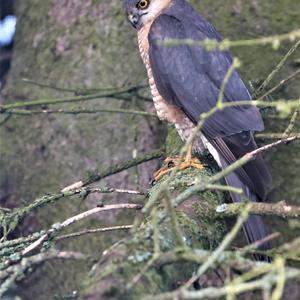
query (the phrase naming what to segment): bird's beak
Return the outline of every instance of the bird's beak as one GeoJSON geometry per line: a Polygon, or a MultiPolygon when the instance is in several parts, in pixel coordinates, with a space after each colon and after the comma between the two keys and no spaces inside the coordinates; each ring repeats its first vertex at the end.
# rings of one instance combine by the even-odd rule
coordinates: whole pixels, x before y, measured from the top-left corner
{"type": "Polygon", "coordinates": [[[130,22],[134,28],[137,28],[138,22],[139,24],[140,15],[137,13],[133,13],[135,14],[130,14],[129,13],[128,18],[130,22]]]}

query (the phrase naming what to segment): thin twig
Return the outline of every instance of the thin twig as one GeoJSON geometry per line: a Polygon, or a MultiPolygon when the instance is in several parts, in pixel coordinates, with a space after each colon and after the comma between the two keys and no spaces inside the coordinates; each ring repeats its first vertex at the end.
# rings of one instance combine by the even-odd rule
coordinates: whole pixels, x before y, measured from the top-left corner
{"type": "Polygon", "coordinates": [[[0,127],[4,125],[8,122],[11,117],[11,115],[8,115],[4,117],[4,118],[0,123],[0,127]]]}
{"type": "Polygon", "coordinates": [[[115,114],[125,114],[141,116],[157,118],[157,114],[149,113],[145,111],[132,110],[122,109],[80,109],[82,108],[75,109],[71,108],[73,109],[62,109],[52,110],[48,109],[44,110],[31,110],[13,109],[5,110],[2,112],[3,114],[21,116],[28,116],[44,114],[44,115],[57,114],[69,115],[90,114],[108,113],[115,114]]]}
{"type": "Polygon", "coordinates": [[[118,164],[119,165],[113,166],[108,168],[102,172],[100,172],[96,171],[92,173],[90,172],[88,179],[83,179],[69,186],[62,189],[62,192],[66,192],[86,186],[102,179],[128,169],[136,166],[143,163],[159,158],[164,155],[164,151],[162,150],[157,150],[146,154],[138,156],[132,160],[118,164]]]}
{"type": "Polygon", "coordinates": [[[274,264],[278,274],[277,285],[273,292],[271,299],[272,300],[278,300],[282,299],[282,297],[284,290],[286,278],[285,269],[285,259],[282,257],[277,257],[275,260],[274,264]]]}
{"type": "Polygon", "coordinates": [[[207,184],[206,187],[207,190],[214,190],[230,192],[238,194],[243,194],[243,190],[239,188],[237,188],[230,186],[225,185],[211,184],[207,184]]]}
{"type": "Polygon", "coordinates": [[[105,188],[83,188],[79,191],[77,192],[82,192],[90,194],[95,193],[105,194],[112,193],[124,194],[135,195],[146,195],[146,193],[145,191],[129,190],[123,189],[107,188],[103,187],[105,188]]]}
{"type": "Polygon", "coordinates": [[[184,248],[186,246],[183,240],[183,236],[181,231],[175,209],[172,204],[171,200],[171,196],[169,190],[166,190],[165,193],[164,201],[165,203],[167,212],[169,215],[171,223],[171,227],[170,225],[174,238],[176,247],[180,248],[184,248]]]}
{"type": "Polygon", "coordinates": [[[263,95],[259,97],[259,100],[261,100],[265,98],[276,91],[281,87],[287,85],[287,83],[288,83],[296,79],[299,74],[300,76],[300,69],[298,69],[298,70],[285,79],[283,80],[278,84],[272,88],[263,95]]]}
{"type": "MultiPolygon", "coordinates": [[[[132,92],[132,88],[128,89],[129,88],[126,89],[117,91],[105,92],[101,92],[92,94],[76,96],[58,98],[54,99],[42,99],[31,101],[27,101],[17,102],[9,104],[4,105],[0,105],[0,113],[4,113],[6,111],[13,109],[24,108],[35,107],[43,105],[50,105],[68,103],[73,103],[77,102],[94,100],[98,99],[107,98],[111,98],[120,99],[117,97],[122,97],[120,98],[124,99],[124,95],[126,96],[132,92]]],[[[128,99],[129,100],[132,98],[128,99]]]]}
{"type": "Polygon", "coordinates": [[[0,250],[7,248],[9,248],[17,246],[21,244],[27,245],[25,244],[27,244],[35,241],[41,237],[45,232],[41,231],[43,232],[36,232],[31,235],[25,237],[21,237],[16,239],[10,240],[3,242],[0,243],[0,250]]]}
{"type": "MultiPolygon", "coordinates": [[[[283,133],[259,133],[254,136],[258,139],[273,140],[277,140],[282,138],[283,137],[283,133]]],[[[293,137],[298,140],[299,138],[300,140],[300,133],[293,133],[292,132],[291,137],[293,137]]]]}
{"type": "MultiPolygon", "coordinates": [[[[145,297],[145,300],[170,300],[174,299],[189,300],[214,299],[218,299],[223,297],[227,295],[230,289],[234,289],[234,294],[237,295],[250,291],[258,290],[263,289],[267,286],[272,286],[276,284],[280,276],[272,273],[270,273],[256,280],[248,282],[238,284],[233,287],[228,286],[220,287],[221,288],[213,287],[205,288],[198,291],[192,291],[184,290],[179,293],[175,291],[158,295],[145,297]]],[[[289,269],[286,273],[285,280],[294,279],[300,276],[300,271],[296,269],[289,269]]]]}
{"type": "Polygon", "coordinates": [[[65,228],[81,220],[89,217],[95,214],[97,214],[101,212],[112,210],[123,209],[140,209],[141,207],[140,205],[132,204],[117,204],[115,205],[109,205],[102,207],[97,207],[72,217],[64,221],[63,223],[59,224],[55,224],[55,228],[52,228],[48,230],[45,234],[36,241],[24,249],[21,254],[24,256],[43,244],[46,241],[50,238],[53,238],[54,233],[60,231],[65,228]]]}
{"type": "Polygon", "coordinates": [[[132,228],[132,225],[123,225],[121,226],[117,226],[104,228],[90,229],[77,232],[66,235],[63,235],[55,238],[55,241],[59,241],[63,240],[77,237],[89,234],[100,233],[114,231],[123,230],[127,230],[132,228]]]}
{"type": "Polygon", "coordinates": [[[177,206],[190,197],[196,194],[205,190],[207,185],[208,184],[212,184],[222,179],[228,175],[244,165],[256,157],[256,155],[260,154],[273,148],[281,144],[287,143],[295,140],[294,136],[289,138],[283,139],[267,145],[257,149],[245,155],[229,166],[213,176],[212,176],[208,182],[201,182],[190,187],[176,197],[174,201],[174,205],[177,206]]]}
{"type": "Polygon", "coordinates": [[[212,254],[206,262],[202,264],[194,276],[185,284],[183,288],[188,288],[210,268],[215,262],[218,258],[221,253],[225,251],[228,246],[229,246],[236,236],[241,228],[248,217],[250,209],[251,209],[251,205],[247,204],[245,205],[244,203],[244,209],[237,221],[235,225],[232,229],[226,236],[222,242],[218,247],[212,254]]]}
{"type": "Polygon", "coordinates": [[[292,116],[289,124],[284,133],[282,137],[285,138],[291,136],[292,132],[293,131],[296,124],[297,119],[299,115],[299,109],[296,109],[292,116]]]}
{"type": "MultiPolygon", "coordinates": [[[[274,232],[276,233],[273,233],[260,240],[256,241],[253,243],[246,246],[241,249],[237,249],[240,253],[244,254],[257,249],[262,245],[273,240],[277,238],[281,235],[279,232],[274,232]]],[[[249,213],[250,215],[251,213],[251,209],[249,213]]]]}
{"type": "Polygon", "coordinates": [[[257,95],[264,91],[269,84],[273,79],[277,73],[281,70],[284,65],[289,57],[297,50],[300,45],[300,40],[298,41],[297,41],[295,45],[292,46],[292,47],[280,61],[276,67],[268,76],[255,93],[254,97],[255,99],[257,95]]]}
{"type": "Polygon", "coordinates": [[[207,39],[203,41],[199,41],[191,39],[170,39],[162,41],[161,40],[161,44],[168,46],[187,45],[196,46],[200,46],[204,47],[209,50],[214,50],[218,49],[221,50],[225,50],[234,47],[262,46],[270,44],[275,48],[279,48],[277,47],[280,46],[280,42],[287,41],[293,41],[300,38],[300,30],[295,30],[285,34],[272,36],[254,39],[242,40],[230,41],[232,40],[224,39],[223,41],[219,42],[216,40],[211,39],[207,39]]]}
{"type": "Polygon", "coordinates": [[[10,231],[14,230],[15,228],[23,218],[31,212],[38,208],[42,207],[50,203],[54,202],[70,197],[77,195],[82,195],[87,196],[91,192],[100,192],[105,193],[114,192],[123,193],[138,194],[143,195],[143,192],[123,190],[118,189],[118,190],[109,188],[95,189],[90,189],[86,187],[95,182],[133,167],[143,163],[160,157],[164,154],[163,150],[157,150],[146,154],[142,156],[139,156],[134,159],[120,164],[115,166],[110,167],[101,172],[97,171],[90,172],[88,178],[75,183],[65,188],[58,194],[46,195],[36,199],[30,204],[28,206],[15,209],[8,213],[4,214],[0,214],[0,224],[6,227],[10,231]]]}
{"type": "Polygon", "coordinates": [[[151,217],[153,229],[153,254],[151,258],[145,265],[140,272],[136,275],[134,277],[128,285],[127,283],[127,289],[131,289],[134,285],[138,283],[138,282],[151,266],[153,266],[161,254],[160,245],[159,225],[158,222],[158,213],[156,208],[154,208],[151,213],[151,217]]]}
{"type": "Polygon", "coordinates": [[[43,88],[47,88],[58,91],[63,92],[68,92],[72,93],[76,95],[82,95],[93,94],[100,91],[101,92],[106,91],[104,92],[111,91],[124,91],[124,89],[131,92],[133,91],[137,91],[145,88],[149,86],[144,84],[134,86],[126,87],[117,87],[103,88],[105,87],[97,88],[88,88],[90,89],[82,88],[77,89],[73,88],[69,88],[61,87],[55,84],[49,84],[35,81],[30,79],[24,78],[22,80],[24,83],[36,86],[43,88]]]}

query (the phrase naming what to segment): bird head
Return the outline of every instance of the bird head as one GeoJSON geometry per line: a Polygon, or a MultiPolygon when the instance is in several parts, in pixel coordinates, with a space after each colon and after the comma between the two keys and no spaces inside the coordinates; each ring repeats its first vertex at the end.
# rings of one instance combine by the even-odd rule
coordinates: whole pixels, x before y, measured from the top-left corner
{"type": "Polygon", "coordinates": [[[171,0],[123,0],[123,4],[125,12],[130,22],[136,29],[140,29],[147,23],[152,21],[166,8],[171,4],[171,0]]]}

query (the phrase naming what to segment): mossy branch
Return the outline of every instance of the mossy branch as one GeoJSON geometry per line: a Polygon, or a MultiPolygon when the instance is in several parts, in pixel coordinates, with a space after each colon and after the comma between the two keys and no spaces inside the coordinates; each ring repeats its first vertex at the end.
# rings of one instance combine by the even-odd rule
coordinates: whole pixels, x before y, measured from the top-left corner
{"type": "MultiPolygon", "coordinates": [[[[285,34],[279,35],[270,36],[261,38],[245,40],[238,40],[234,41],[226,39],[220,42],[216,40],[211,39],[207,39],[203,41],[198,41],[190,39],[172,39],[161,41],[161,44],[169,46],[186,45],[196,46],[200,46],[204,47],[209,50],[226,50],[230,48],[237,47],[261,46],[267,45],[271,45],[273,48],[278,49],[281,42],[288,41],[294,41],[300,39],[300,30],[298,29],[285,34]]],[[[297,41],[296,48],[299,46],[297,41]]]]}
{"type": "Polygon", "coordinates": [[[38,208],[42,207],[51,203],[75,196],[86,197],[92,193],[123,193],[139,195],[145,194],[144,192],[109,188],[89,188],[88,185],[105,178],[143,163],[160,157],[164,154],[163,150],[157,150],[137,157],[133,159],[108,168],[101,171],[89,171],[84,179],[64,189],[59,193],[50,195],[46,195],[36,199],[32,203],[27,206],[15,209],[8,212],[0,211],[0,223],[3,228],[6,235],[10,232],[14,230],[21,220],[27,215],[38,208]]]}
{"type": "MultiPolygon", "coordinates": [[[[286,201],[282,201],[278,203],[253,203],[249,204],[250,206],[249,213],[251,214],[276,216],[284,218],[300,218],[300,207],[286,204],[286,201]]],[[[216,215],[220,217],[226,217],[237,216],[241,214],[244,210],[245,203],[233,203],[229,204],[223,204],[216,208],[216,215]]]]}
{"type": "Polygon", "coordinates": [[[0,289],[0,296],[1,298],[16,281],[24,276],[28,270],[32,269],[33,267],[50,260],[56,259],[67,260],[84,260],[88,257],[82,254],[82,253],[58,251],[53,251],[53,250],[46,253],[41,253],[28,258],[16,257],[16,261],[20,261],[17,265],[13,265],[3,271],[0,271],[0,280],[1,284],[0,289]]]}
{"type": "MultiPolygon", "coordinates": [[[[91,94],[75,96],[65,97],[53,99],[41,99],[30,101],[22,101],[4,105],[0,105],[0,113],[4,113],[8,111],[13,109],[24,108],[30,108],[45,105],[49,105],[69,103],[74,103],[78,102],[95,100],[99,99],[110,98],[118,99],[127,100],[131,101],[133,97],[133,93],[134,93],[139,89],[136,87],[132,87],[121,90],[104,91],[100,92],[91,94]]],[[[139,95],[134,95],[137,96],[139,95]]]]}

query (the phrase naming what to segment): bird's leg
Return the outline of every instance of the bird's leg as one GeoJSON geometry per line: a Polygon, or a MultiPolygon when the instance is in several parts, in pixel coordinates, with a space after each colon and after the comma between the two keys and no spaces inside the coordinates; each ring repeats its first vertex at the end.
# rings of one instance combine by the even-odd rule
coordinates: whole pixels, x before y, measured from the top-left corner
{"type": "Polygon", "coordinates": [[[167,157],[164,161],[162,166],[158,171],[154,173],[154,179],[157,181],[164,175],[171,172],[174,168],[178,166],[179,170],[183,170],[191,167],[199,169],[203,169],[203,165],[202,164],[198,158],[192,157],[192,145],[190,145],[188,149],[187,153],[183,161],[181,161],[179,156],[169,157],[167,157]]]}
{"type": "Polygon", "coordinates": [[[195,157],[193,159],[192,154],[192,145],[193,144],[189,145],[187,153],[183,162],[180,163],[180,169],[183,170],[187,168],[192,167],[199,169],[203,169],[203,166],[199,159],[195,157]]]}
{"type": "Polygon", "coordinates": [[[162,165],[160,169],[156,171],[153,175],[154,176],[154,180],[157,181],[164,175],[171,172],[176,165],[176,161],[178,165],[179,156],[175,156],[171,157],[168,157],[164,160],[162,165]]]}

